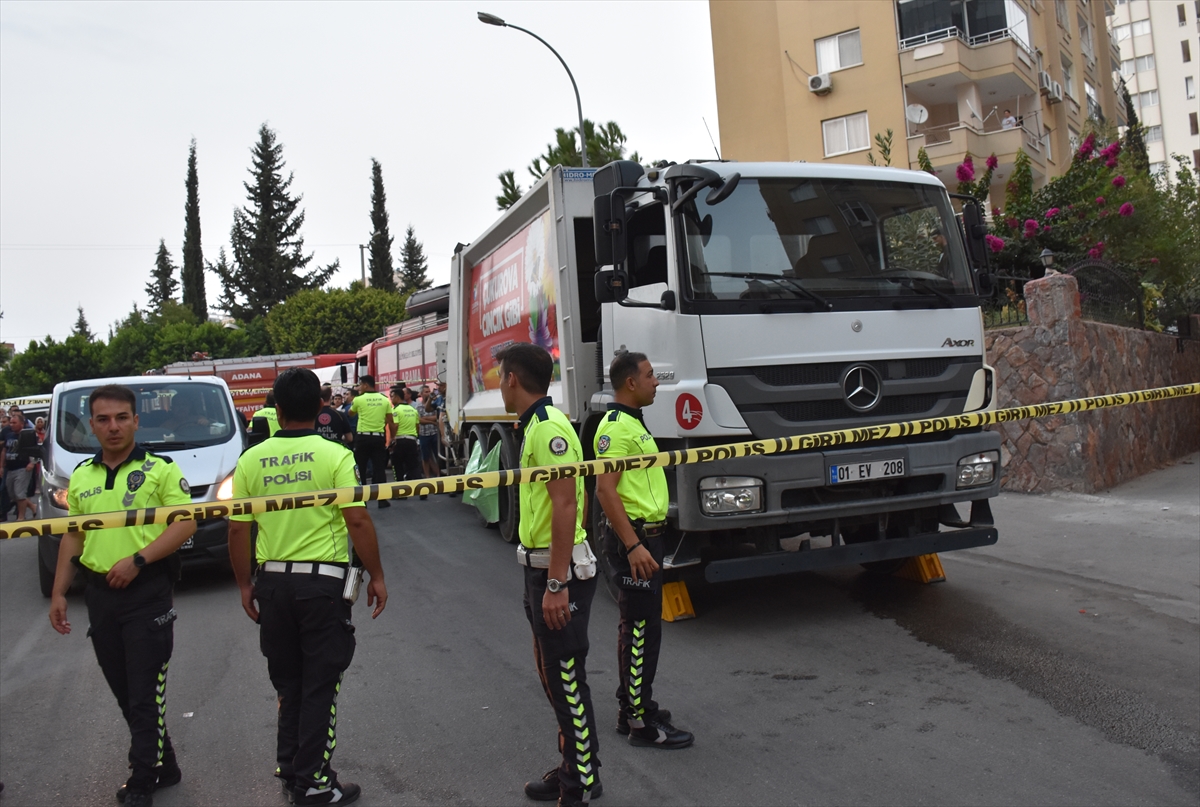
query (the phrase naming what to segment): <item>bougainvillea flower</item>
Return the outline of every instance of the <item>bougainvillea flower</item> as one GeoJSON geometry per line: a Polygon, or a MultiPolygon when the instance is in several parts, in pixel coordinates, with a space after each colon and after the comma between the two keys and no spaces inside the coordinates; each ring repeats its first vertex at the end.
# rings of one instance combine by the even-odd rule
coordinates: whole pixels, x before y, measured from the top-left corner
{"type": "Polygon", "coordinates": [[[990,170],[995,170],[998,165],[998,160],[994,153],[987,158],[986,163],[986,167],[990,170]]]}
{"type": "Polygon", "coordinates": [[[990,234],[985,236],[985,241],[993,253],[997,253],[1003,250],[1005,243],[1003,239],[990,234]]]}
{"type": "Polygon", "coordinates": [[[956,170],[956,177],[961,182],[973,182],[975,177],[973,165],[968,159],[958,166],[956,170]]]}
{"type": "Polygon", "coordinates": [[[1112,181],[1113,186],[1119,188],[1123,187],[1126,183],[1126,179],[1123,175],[1119,175],[1114,177],[1112,181]]]}
{"type": "Polygon", "coordinates": [[[1039,228],[1039,225],[1037,221],[1032,219],[1027,219],[1024,224],[1024,236],[1027,238],[1033,237],[1037,232],[1039,228]]]}
{"type": "Polygon", "coordinates": [[[1131,202],[1126,202],[1119,208],[1119,214],[1123,217],[1128,217],[1133,215],[1135,211],[1134,207],[1131,202]]]}
{"type": "Polygon", "coordinates": [[[1047,210],[1044,215],[1046,219],[1051,219],[1059,213],[1060,209],[1056,207],[1052,207],[1047,210]]]}
{"type": "Polygon", "coordinates": [[[1020,223],[1016,218],[1010,218],[1005,219],[1005,224],[1008,228],[1013,230],[1017,229],[1020,223]]]}
{"type": "Polygon", "coordinates": [[[1102,196],[1098,196],[1095,201],[1098,206],[1103,207],[1106,202],[1105,198],[1102,196]]]}
{"type": "Polygon", "coordinates": [[[1051,226],[1047,224],[1042,227],[1042,232],[1044,233],[1048,233],[1052,230],[1051,226]]]}
{"type": "Polygon", "coordinates": [[[1085,159],[1091,156],[1094,151],[1095,141],[1095,137],[1094,133],[1090,133],[1080,146],[1077,153],[1079,157],[1085,159]]]}

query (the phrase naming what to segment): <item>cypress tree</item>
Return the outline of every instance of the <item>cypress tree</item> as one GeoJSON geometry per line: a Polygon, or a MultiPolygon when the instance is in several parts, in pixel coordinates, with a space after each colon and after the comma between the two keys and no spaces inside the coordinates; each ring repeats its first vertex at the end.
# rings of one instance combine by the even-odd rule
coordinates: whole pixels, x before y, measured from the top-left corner
{"type": "Polygon", "coordinates": [[[77,306],[78,314],[77,320],[72,331],[72,335],[77,336],[81,336],[89,342],[94,341],[95,335],[90,330],[89,322],[86,319],[82,305],[77,306]]]}
{"type": "Polygon", "coordinates": [[[170,253],[165,244],[165,240],[161,239],[155,261],[155,267],[152,271],[150,281],[146,286],[146,290],[152,310],[159,311],[165,302],[174,300],[174,295],[178,288],[179,282],[175,276],[177,268],[174,264],[170,253]]]}
{"type": "Polygon", "coordinates": [[[404,242],[402,248],[400,293],[409,294],[431,287],[432,282],[427,276],[427,261],[423,251],[423,245],[415,239],[414,229],[411,224],[407,228],[404,242]]]}
{"type": "Polygon", "coordinates": [[[206,321],[208,316],[205,286],[204,265],[201,242],[201,229],[199,211],[196,142],[194,137],[190,143],[186,184],[187,196],[185,206],[185,231],[182,252],[182,304],[192,310],[200,323],[206,321]]]}
{"type": "Polygon", "coordinates": [[[1145,130],[1140,121],[1131,96],[1123,81],[1121,88],[1127,119],[1127,128],[1125,133],[1123,146],[1130,165],[1134,170],[1143,173],[1149,173],[1149,158],[1144,136],[1145,130]]]}
{"type": "Polygon", "coordinates": [[[370,283],[372,287],[391,292],[397,291],[391,249],[394,239],[390,234],[385,194],[380,163],[372,157],[372,175],[371,218],[373,229],[369,244],[369,261],[370,283]]]}
{"type": "Polygon", "coordinates": [[[314,256],[305,254],[302,232],[305,215],[298,207],[303,197],[290,195],[289,190],[294,176],[283,177],[285,163],[275,133],[264,122],[259,131],[259,138],[253,149],[251,180],[244,183],[249,205],[235,210],[231,234],[232,262],[222,270],[219,264],[214,267],[223,285],[222,306],[237,319],[245,321],[264,316],[270,308],[301,290],[322,287],[339,268],[339,262],[303,273],[314,256]]]}

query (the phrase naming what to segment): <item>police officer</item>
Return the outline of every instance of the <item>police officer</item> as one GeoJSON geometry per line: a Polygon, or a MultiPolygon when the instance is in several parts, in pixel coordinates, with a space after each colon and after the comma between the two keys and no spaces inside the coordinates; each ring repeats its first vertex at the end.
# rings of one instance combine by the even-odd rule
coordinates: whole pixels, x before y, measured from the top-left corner
{"type": "MultiPolygon", "coordinates": [[[[617,732],[628,735],[629,745],[674,749],[690,746],[694,740],[693,734],[672,727],[668,710],[660,710],[651,695],[660,653],[661,630],[663,538],[669,501],[665,472],[660,466],[597,476],[597,497],[604,511],[601,530],[603,543],[618,589],[619,622],[618,643],[619,675],[617,732]]],[[[654,403],[658,382],[650,362],[643,353],[622,352],[612,360],[609,373],[614,398],[594,437],[597,459],[659,453],[656,444],[643,422],[641,409],[654,403]]]]}
{"type": "MultiPolygon", "coordinates": [[[[520,485],[520,560],[524,566],[524,608],[534,636],[535,660],[543,688],[555,711],[559,727],[560,764],[537,781],[526,782],[525,793],[531,800],[558,800],[560,805],[578,805],[600,795],[598,744],[593,707],[585,669],[588,648],[588,624],[595,588],[594,563],[573,565],[573,561],[591,556],[582,522],[584,511],[584,487],[581,477],[520,485]]],[[[514,343],[499,351],[501,395],[507,412],[518,414],[523,441],[519,459],[521,468],[582,462],[582,448],[572,425],[546,395],[553,371],[553,361],[546,349],[526,343],[514,343]]]]}
{"type": "MultiPolygon", "coordinates": [[[[418,412],[408,401],[405,387],[398,385],[390,388],[390,398],[394,407],[392,412],[394,427],[390,444],[392,461],[396,481],[412,481],[422,478],[420,450],[418,440],[418,412]]],[[[420,499],[426,499],[427,495],[422,495],[420,499]]]]}
{"type": "MultiPolygon", "coordinates": [[[[279,699],[277,734],[277,776],[296,805],[343,804],[358,799],[360,786],[339,781],[329,762],[336,744],[337,694],[356,647],[350,604],[342,595],[350,564],[347,533],[370,579],[366,589],[375,618],[384,610],[387,596],[374,527],[361,502],[333,507],[302,507],[230,517],[230,556],[246,614],[260,625],[260,645],[279,699]],[[259,573],[251,581],[250,520],[258,522],[257,554],[259,573]]],[[[308,491],[357,485],[352,454],[347,448],[321,437],[313,428],[320,406],[320,382],[310,370],[294,367],[281,374],[273,384],[282,427],[273,438],[244,452],[235,471],[233,490],[235,498],[268,495],[288,496],[308,491]]]]}
{"type": "Polygon", "coordinates": [[[254,414],[251,420],[250,435],[250,444],[255,445],[272,436],[278,431],[279,427],[273,392],[268,391],[264,407],[254,414]]]}
{"type": "MultiPolygon", "coordinates": [[[[360,391],[353,401],[350,412],[357,417],[354,447],[354,456],[364,483],[369,469],[374,484],[386,484],[387,444],[387,435],[393,428],[392,406],[389,399],[376,391],[373,375],[362,375],[360,379],[360,391]]],[[[378,501],[378,508],[390,507],[389,501],[382,499],[378,501]]]]}
{"type": "Polygon", "coordinates": [[[333,396],[331,386],[322,386],[321,392],[322,407],[318,415],[316,423],[316,430],[323,438],[342,444],[347,445],[353,441],[353,430],[344,414],[330,404],[333,396]]]}
{"type": "MultiPolygon", "coordinates": [[[[173,553],[195,533],[195,521],[178,520],[166,527],[160,519],[157,524],[64,534],[61,541],[49,616],[53,628],[62,635],[71,633],[65,596],[75,576],[76,563],[83,569],[87,584],[85,595],[90,625],[88,632],[98,661],[132,734],[128,758],[133,772],[116,796],[129,807],[151,807],[153,790],[178,783],[182,777],[165,723],[165,694],[167,671],[173,648],[173,587],[179,569],[173,553]]],[[[68,500],[70,515],[167,506],[191,507],[190,489],[179,468],[168,457],[152,454],[134,444],[138,423],[135,392],[121,385],[103,385],[93,390],[88,399],[91,429],[101,447],[98,453],[75,468],[69,483],[68,500]]]]}

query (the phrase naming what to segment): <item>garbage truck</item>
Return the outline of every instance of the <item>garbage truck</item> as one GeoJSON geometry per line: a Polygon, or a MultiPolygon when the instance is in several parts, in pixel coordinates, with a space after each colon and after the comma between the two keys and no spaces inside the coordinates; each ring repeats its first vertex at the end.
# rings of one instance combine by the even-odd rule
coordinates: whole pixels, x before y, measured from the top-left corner
{"type": "MultiPolygon", "coordinates": [[[[576,427],[589,459],[597,426],[612,398],[607,365],[622,350],[647,354],[659,381],[655,404],[644,409],[644,421],[662,451],[786,437],[975,412],[995,407],[995,378],[984,352],[982,302],[992,287],[979,202],[952,194],[931,174],[888,167],[710,161],[645,165],[619,160],[598,169],[554,167],[472,244],[459,246],[453,256],[446,354],[447,414],[468,455],[499,447],[500,468],[517,467],[522,437],[501,399],[496,352],[514,340],[542,345],[555,360],[550,396],[576,427]]],[[[996,543],[989,499],[999,493],[1000,437],[993,431],[969,429],[797,452],[688,463],[667,469],[670,498],[665,566],[715,582],[858,564],[879,572],[896,571],[908,558],[996,543]]],[[[505,541],[518,541],[519,497],[511,486],[499,491],[498,528],[505,541]]],[[[589,497],[589,521],[594,528],[600,507],[589,497]]]]}

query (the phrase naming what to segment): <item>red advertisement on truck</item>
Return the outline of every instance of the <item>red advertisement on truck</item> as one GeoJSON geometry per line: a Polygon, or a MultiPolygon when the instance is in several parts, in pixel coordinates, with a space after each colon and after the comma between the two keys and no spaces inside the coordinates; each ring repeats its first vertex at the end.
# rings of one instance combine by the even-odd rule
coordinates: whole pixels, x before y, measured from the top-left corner
{"type": "Polygon", "coordinates": [[[216,375],[226,381],[237,409],[249,417],[264,406],[266,393],[270,391],[277,375],[290,367],[305,367],[313,370],[321,377],[321,370],[328,368],[330,372],[341,364],[353,365],[355,354],[327,354],[294,353],[286,354],[226,359],[216,359],[174,363],[163,368],[166,374],[195,376],[200,375],[216,375]]]}
{"type": "Polygon", "coordinates": [[[468,330],[469,353],[467,357],[472,393],[499,388],[498,364],[494,355],[511,342],[528,342],[547,348],[555,362],[554,379],[559,380],[559,355],[556,288],[549,259],[550,239],[553,235],[551,215],[549,209],[515,234],[507,241],[470,270],[471,284],[468,330]]]}

